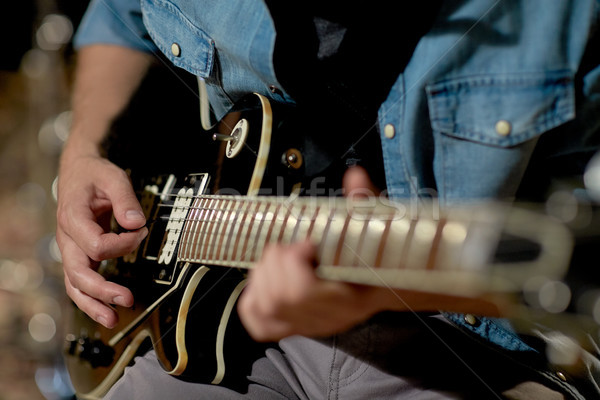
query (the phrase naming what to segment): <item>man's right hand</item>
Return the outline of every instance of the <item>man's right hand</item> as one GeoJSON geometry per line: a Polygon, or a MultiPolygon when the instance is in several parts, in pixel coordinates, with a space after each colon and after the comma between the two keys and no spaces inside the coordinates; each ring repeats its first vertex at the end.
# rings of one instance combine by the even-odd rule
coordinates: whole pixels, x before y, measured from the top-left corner
{"type": "Polygon", "coordinates": [[[107,281],[95,271],[100,261],[124,255],[135,249],[147,233],[144,217],[127,175],[124,171],[101,156],[98,150],[113,122],[126,108],[153,61],[153,56],[136,50],[114,45],[95,44],[79,49],[73,95],[73,121],[69,138],[62,153],[58,184],[57,241],[62,254],[66,291],[77,306],[92,318],[106,327],[114,327],[117,322],[117,314],[109,305],[132,306],[133,294],[126,288],[107,281]],[[130,232],[118,234],[108,231],[111,211],[121,226],[130,232]]]}
{"type": "Polygon", "coordinates": [[[113,304],[128,307],[133,304],[133,295],[129,289],[105,280],[96,270],[100,261],[125,255],[134,250],[148,233],[141,207],[135,195],[127,174],[120,168],[98,155],[78,155],[71,158],[63,156],[58,182],[57,241],[61,252],[65,278],[66,292],[79,308],[100,324],[110,328],[116,325],[118,318],[116,312],[109,306],[113,304]],[[110,232],[109,227],[111,212],[121,227],[129,231],[119,234],[110,232]]]}

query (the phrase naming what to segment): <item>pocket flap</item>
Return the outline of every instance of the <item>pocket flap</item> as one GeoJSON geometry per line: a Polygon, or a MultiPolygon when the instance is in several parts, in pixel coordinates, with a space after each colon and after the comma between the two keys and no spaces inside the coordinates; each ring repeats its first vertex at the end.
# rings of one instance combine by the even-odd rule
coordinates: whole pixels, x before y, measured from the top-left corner
{"type": "Polygon", "coordinates": [[[213,40],[202,30],[196,26],[188,19],[183,14],[178,8],[169,1],[161,0],[144,0],[142,6],[144,21],[151,36],[157,46],[169,59],[175,65],[182,68],[195,75],[206,78],[210,75],[212,69],[215,45],[213,40]]]}
{"type": "Polygon", "coordinates": [[[495,146],[507,147],[519,144],[566,122],[575,116],[574,86],[571,71],[557,71],[555,72],[491,75],[483,75],[442,81],[426,87],[432,128],[447,135],[495,146]]]}

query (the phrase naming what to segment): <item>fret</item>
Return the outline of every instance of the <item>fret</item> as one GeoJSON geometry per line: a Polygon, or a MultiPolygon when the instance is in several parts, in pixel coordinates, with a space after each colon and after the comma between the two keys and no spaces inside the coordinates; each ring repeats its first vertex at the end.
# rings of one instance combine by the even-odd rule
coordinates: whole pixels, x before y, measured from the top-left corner
{"type": "Polygon", "coordinates": [[[355,265],[360,266],[366,266],[371,268],[376,267],[377,254],[383,233],[386,227],[385,222],[378,219],[370,218],[366,222],[363,229],[359,243],[355,265]]]}
{"type": "Polygon", "coordinates": [[[381,263],[381,268],[400,268],[404,267],[403,257],[407,250],[410,242],[409,238],[411,230],[413,226],[413,221],[407,217],[391,221],[383,252],[381,263]]]}
{"type": "Polygon", "coordinates": [[[413,234],[408,253],[406,256],[405,261],[406,268],[415,269],[425,269],[430,255],[435,235],[437,231],[438,223],[435,221],[427,219],[418,219],[416,223],[413,234]]]}
{"type": "Polygon", "coordinates": [[[286,208],[286,205],[280,202],[277,207],[274,214],[272,223],[269,229],[269,233],[266,240],[266,243],[278,243],[282,234],[283,234],[282,230],[284,226],[284,223],[290,213],[289,204],[286,208]],[[281,213],[282,209],[285,210],[285,215],[282,216],[281,213]]]}
{"type": "Polygon", "coordinates": [[[256,212],[253,219],[251,230],[249,236],[251,243],[250,249],[245,249],[244,254],[244,260],[253,262],[257,260],[255,256],[257,249],[260,245],[260,237],[259,233],[263,226],[265,221],[265,215],[269,207],[269,201],[263,201],[265,202],[260,202],[256,212]],[[258,223],[255,221],[258,220],[258,223]]]}
{"type": "Polygon", "coordinates": [[[335,254],[340,237],[346,218],[334,208],[331,212],[329,219],[323,233],[323,238],[320,245],[321,255],[320,263],[325,266],[334,265],[335,254]]]}
{"type": "Polygon", "coordinates": [[[292,235],[291,242],[295,242],[302,241],[308,238],[312,227],[316,218],[317,214],[317,209],[313,204],[309,204],[302,207],[301,215],[292,235]]]}
{"type": "Polygon", "coordinates": [[[235,200],[228,200],[228,199],[223,201],[227,204],[226,205],[222,217],[222,223],[220,224],[216,234],[216,238],[218,243],[217,247],[217,251],[214,257],[215,260],[220,260],[224,252],[225,236],[226,230],[230,225],[230,219],[234,210],[233,208],[235,204],[237,204],[235,200]]]}
{"type": "Polygon", "coordinates": [[[316,212],[316,216],[307,234],[310,241],[314,243],[322,243],[323,238],[329,222],[332,216],[333,210],[322,206],[318,206],[316,212]]]}
{"type": "Polygon", "coordinates": [[[276,236],[276,240],[277,244],[282,242],[285,231],[287,224],[288,219],[290,216],[292,212],[292,207],[289,203],[285,202],[284,206],[286,210],[285,214],[283,218],[279,218],[278,214],[277,219],[275,226],[277,229],[278,234],[276,236]],[[281,221],[281,223],[277,222],[281,221]]]}
{"type": "Polygon", "coordinates": [[[292,241],[292,237],[298,225],[299,221],[302,217],[302,213],[305,207],[301,207],[300,211],[296,206],[290,206],[290,212],[284,223],[283,231],[281,235],[280,243],[285,244],[290,244],[292,241]]]}
{"type": "Polygon", "coordinates": [[[251,241],[254,242],[254,237],[249,233],[253,230],[255,223],[257,214],[261,206],[261,202],[255,200],[253,203],[252,211],[248,213],[248,222],[243,226],[241,236],[244,240],[242,250],[238,259],[241,261],[247,261],[246,258],[249,242],[252,247],[251,241]]]}
{"type": "Polygon", "coordinates": [[[201,258],[200,259],[201,246],[204,241],[204,233],[208,224],[207,220],[212,208],[212,204],[215,199],[207,198],[202,204],[200,212],[198,216],[198,220],[199,222],[196,228],[196,233],[192,239],[193,252],[190,258],[195,262],[199,262],[201,258]]]}
{"type": "Polygon", "coordinates": [[[213,205],[210,206],[212,210],[208,219],[209,224],[204,240],[204,246],[200,258],[206,262],[211,259],[209,251],[214,245],[215,239],[215,235],[212,233],[215,229],[215,225],[220,221],[222,214],[221,207],[222,199],[217,199],[213,205]]]}
{"type": "Polygon", "coordinates": [[[223,249],[223,253],[221,257],[222,260],[227,260],[229,255],[231,261],[231,253],[230,249],[232,238],[234,235],[235,227],[238,222],[238,220],[243,213],[242,210],[245,204],[242,200],[235,199],[232,206],[233,210],[228,219],[227,230],[225,235],[226,237],[225,245],[223,249]]]}
{"type": "Polygon", "coordinates": [[[270,234],[273,222],[275,218],[275,214],[277,207],[272,212],[273,204],[269,201],[265,202],[265,207],[262,213],[262,217],[256,233],[257,240],[256,241],[253,252],[251,255],[251,260],[256,261],[261,257],[266,243],[270,234]],[[265,229],[266,224],[269,228],[265,229]]]}
{"type": "Polygon", "coordinates": [[[343,227],[342,228],[339,239],[336,246],[336,250],[333,261],[330,265],[340,265],[340,259],[343,251],[349,251],[345,247],[344,243],[347,238],[350,242],[349,236],[351,236],[346,234],[349,225],[352,219],[352,217],[349,213],[345,218],[343,227]]]}
{"type": "Polygon", "coordinates": [[[361,266],[374,267],[374,256],[371,260],[367,261],[368,257],[364,249],[369,248],[369,244],[365,245],[365,240],[369,240],[369,238],[366,238],[368,228],[372,218],[371,211],[363,220],[363,224],[358,244],[354,261],[354,265],[361,266]]]}
{"type": "Polygon", "coordinates": [[[243,201],[243,204],[241,214],[241,218],[236,221],[234,229],[235,231],[235,239],[233,245],[233,250],[231,260],[235,261],[239,261],[238,254],[238,250],[240,242],[243,227],[248,216],[249,210],[253,204],[249,201],[243,201]]]}
{"type": "Polygon", "coordinates": [[[444,228],[446,221],[445,219],[441,219],[437,222],[436,231],[432,240],[431,246],[425,268],[429,270],[435,269],[436,262],[438,254],[438,251],[442,237],[443,228],[444,228]]]}
{"type": "MultiPolygon", "coordinates": [[[[304,239],[310,240],[310,241],[314,243],[316,241],[312,238],[316,231],[314,227],[318,225],[318,220],[319,216],[321,213],[321,206],[317,205],[316,206],[314,210],[313,216],[311,217],[310,224],[304,237],[304,239]]],[[[323,223],[324,227],[325,223],[323,223]]]]}
{"type": "Polygon", "coordinates": [[[281,209],[281,203],[277,203],[275,209],[272,214],[271,216],[271,220],[269,226],[266,237],[263,243],[263,250],[260,252],[264,251],[264,247],[270,242],[272,237],[273,237],[273,231],[278,219],[278,214],[281,209]]]}
{"type": "Polygon", "coordinates": [[[195,227],[197,224],[197,215],[199,214],[201,205],[200,206],[202,199],[196,198],[192,204],[192,208],[188,213],[187,220],[184,226],[184,231],[181,239],[180,254],[181,258],[190,258],[190,251],[191,237],[194,233],[195,227]]]}
{"type": "Polygon", "coordinates": [[[459,222],[449,221],[444,224],[442,231],[440,242],[438,245],[436,261],[433,268],[438,269],[460,269],[464,264],[462,258],[468,231],[468,225],[459,222]]]}
{"type": "Polygon", "coordinates": [[[385,249],[385,245],[389,234],[391,223],[395,217],[394,215],[389,215],[384,217],[386,221],[376,220],[384,224],[384,228],[380,235],[376,235],[378,238],[378,246],[376,252],[376,257],[373,265],[377,268],[381,267],[382,260],[385,249]]]}
{"type": "Polygon", "coordinates": [[[357,219],[357,216],[350,215],[345,234],[340,239],[342,246],[338,261],[335,265],[353,266],[360,265],[360,255],[360,249],[361,239],[367,223],[361,216],[357,219]]]}

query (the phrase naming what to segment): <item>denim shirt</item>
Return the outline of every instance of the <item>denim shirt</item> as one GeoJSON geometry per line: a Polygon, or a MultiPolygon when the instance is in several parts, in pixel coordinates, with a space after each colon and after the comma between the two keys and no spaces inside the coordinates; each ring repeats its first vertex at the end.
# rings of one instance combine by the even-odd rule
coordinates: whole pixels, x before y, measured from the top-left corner
{"type": "MultiPolygon", "coordinates": [[[[435,194],[443,205],[484,198],[511,198],[515,193],[537,142],[548,132],[566,140],[557,152],[590,150],[597,146],[600,127],[600,82],[599,50],[587,45],[600,42],[590,39],[598,28],[600,5],[598,0],[552,1],[542,0],[516,1],[472,0],[468,1],[445,1],[432,28],[419,42],[410,61],[391,89],[378,114],[386,176],[389,195],[396,199],[435,194]]],[[[140,0],[123,0],[100,0],[92,2],[76,38],[76,46],[99,43],[123,45],[149,52],[162,52],[175,65],[195,74],[206,82],[212,109],[217,119],[223,117],[234,103],[249,92],[258,92],[275,101],[294,102],[276,79],[273,63],[275,28],[267,7],[262,1],[236,0],[140,0]]],[[[512,330],[508,321],[489,318],[472,319],[456,314],[446,314],[447,318],[465,330],[511,352],[536,352],[512,330]]],[[[387,54],[369,54],[356,62],[385,63],[387,54]]],[[[390,52],[396,39],[390,38],[390,52]]]]}

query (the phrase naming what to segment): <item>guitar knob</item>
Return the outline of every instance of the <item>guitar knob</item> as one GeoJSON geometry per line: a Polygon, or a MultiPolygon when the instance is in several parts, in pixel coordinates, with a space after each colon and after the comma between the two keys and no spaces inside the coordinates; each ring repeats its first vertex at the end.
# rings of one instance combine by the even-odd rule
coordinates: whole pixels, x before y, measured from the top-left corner
{"type": "Polygon", "coordinates": [[[298,150],[294,148],[289,148],[286,152],[282,154],[282,163],[289,168],[296,170],[300,168],[303,164],[303,160],[302,153],[298,150]]]}
{"type": "Polygon", "coordinates": [[[212,136],[213,141],[222,141],[227,142],[226,153],[225,153],[228,158],[233,158],[237,156],[246,142],[249,130],[249,122],[245,119],[240,119],[237,123],[232,130],[230,135],[215,133],[212,136]]]}

